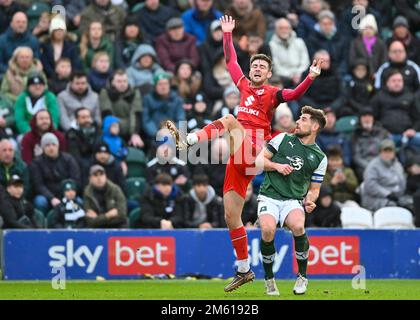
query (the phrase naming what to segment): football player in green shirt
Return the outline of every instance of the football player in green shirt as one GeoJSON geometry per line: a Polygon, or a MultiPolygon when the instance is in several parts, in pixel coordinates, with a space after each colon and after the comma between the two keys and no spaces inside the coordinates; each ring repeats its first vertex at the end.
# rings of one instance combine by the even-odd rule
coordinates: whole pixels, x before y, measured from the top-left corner
{"type": "Polygon", "coordinates": [[[258,197],[258,216],[262,234],[261,241],[261,250],[265,274],[266,294],[271,295],[279,295],[272,269],[276,252],[274,244],[274,239],[277,223],[291,230],[294,236],[295,252],[299,271],[293,291],[296,294],[305,294],[308,282],[306,277],[309,243],[304,229],[305,217],[305,211],[310,214],[315,208],[320,189],[327,166],[327,157],[315,142],[318,133],[325,127],[326,121],[324,111],[305,106],[299,119],[296,123],[296,129],[294,134],[280,134],[271,140],[264,151],[264,157],[259,158],[259,165],[263,165],[266,174],[258,197]]]}

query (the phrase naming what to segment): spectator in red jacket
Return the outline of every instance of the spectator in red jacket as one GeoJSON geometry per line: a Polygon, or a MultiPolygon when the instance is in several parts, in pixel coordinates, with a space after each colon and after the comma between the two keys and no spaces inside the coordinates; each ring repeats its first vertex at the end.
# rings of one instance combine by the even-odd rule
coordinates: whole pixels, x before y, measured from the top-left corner
{"type": "Polygon", "coordinates": [[[51,132],[58,138],[60,147],[60,151],[66,151],[67,147],[66,142],[64,135],[53,127],[51,116],[47,110],[44,109],[37,112],[31,120],[30,123],[31,131],[27,132],[24,136],[21,143],[21,155],[23,160],[29,165],[33,159],[37,156],[42,154],[42,149],[40,145],[41,138],[44,133],[51,132]]]}
{"type": "Polygon", "coordinates": [[[177,62],[183,59],[189,59],[195,68],[198,67],[199,61],[199,54],[196,45],[196,38],[193,36],[185,32],[182,19],[174,17],[169,20],[166,25],[166,32],[157,38],[155,47],[160,61],[163,68],[168,71],[174,72],[177,62]]]}

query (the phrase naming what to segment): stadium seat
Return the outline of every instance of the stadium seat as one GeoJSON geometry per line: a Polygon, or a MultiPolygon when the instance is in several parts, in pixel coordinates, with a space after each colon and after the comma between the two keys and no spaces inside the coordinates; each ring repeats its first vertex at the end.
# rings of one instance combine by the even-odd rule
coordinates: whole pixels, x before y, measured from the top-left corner
{"type": "Polygon", "coordinates": [[[46,220],[44,215],[40,210],[36,209],[34,209],[35,220],[36,220],[39,227],[41,228],[45,228],[46,226],[46,220]]]}
{"type": "Polygon", "coordinates": [[[136,177],[144,177],[145,175],[145,170],[147,162],[147,159],[143,151],[139,149],[130,147],[129,149],[128,147],[128,154],[126,160],[128,171],[127,175],[129,178],[136,177]]]}
{"type": "Polygon", "coordinates": [[[359,208],[353,207],[345,207],[341,209],[341,213],[340,220],[341,218],[342,227],[346,229],[366,229],[373,228],[373,222],[372,213],[368,210],[363,208],[357,207],[359,208]]]}
{"type": "Polygon", "coordinates": [[[378,210],[374,213],[374,225],[375,229],[414,229],[415,227],[413,221],[413,216],[410,211],[404,208],[398,207],[386,207],[378,210]]]}
{"type": "Polygon", "coordinates": [[[143,194],[147,185],[145,178],[130,178],[126,180],[126,182],[127,198],[133,200],[138,200],[139,196],[143,194]]]}
{"type": "Polygon", "coordinates": [[[141,209],[139,208],[137,208],[130,212],[129,217],[129,228],[136,228],[136,225],[139,219],[141,213],[141,209]]]}
{"type": "Polygon", "coordinates": [[[358,123],[358,117],[356,116],[346,116],[337,120],[335,130],[336,128],[336,131],[346,134],[348,134],[352,133],[355,129],[358,123]]]}
{"type": "Polygon", "coordinates": [[[54,215],[54,210],[50,210],[47,215],[46,222],[47,229],[48,228],[53,228],[52,224],[54,215]]]}

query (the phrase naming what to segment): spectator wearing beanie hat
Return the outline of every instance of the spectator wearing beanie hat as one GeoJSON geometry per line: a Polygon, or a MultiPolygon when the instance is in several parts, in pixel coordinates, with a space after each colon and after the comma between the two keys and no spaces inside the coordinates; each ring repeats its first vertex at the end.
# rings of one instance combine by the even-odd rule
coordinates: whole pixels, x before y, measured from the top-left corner
{"type": "Polygon", "coordinates": [[[287,103],[281,103],[277,108],[275,112],[275,123],[273,127],[273,131],[272,136],[274,137],[281,133],[294,133],[296,125],[293,116],[291,109],[288,107],[287,103]]]}
{"type": "Polygon", "coordinates": [[[378,34],[378,28],[376,20],[373,14],[368,14],[361,19],[359,30],[359,36],[352,41],[350,46],[349,63],[352,67],[357,59],[366,59],[369,63],[370,77],[386,60],[386,45],[378,34]]]}
{"type": "Polygon", "coordinates": [[[183,99],[174,91],[170,87],[170,75],[166,73],[159,73],[154,78],[154,91],[146,95],[143,100],[143,127],[147,136],[147,138],[154,142],[158,131],[160,129],[162,122],[169,119],[177,123],[186,119],[185,111],[183,107],[183,99]]]}
{"type": "Polygon", "coordinates": [[[72,70],[81,70],[82,67],[77,46],[74,42],[77,40],[77,36],[69,32],[68,34],[65,20],[60,15],[56,15],[51,21],[49,29],[49,35],[40,38],[41,61],[43,65],[45,72],[49,78],[53,76],[55,72],[55,63],[61,58],[68,58],[71,63],[72,70]],[[58,51],[61,54],[57,54],[58,51]]]}
{"type": "Polygon", "coordinates": [[[77,197],[77,186],[75,181],[71,179],[67,179],[62,181],[61,185],[62,189],[62,196],[61,203],[54,208],[54,212],[51,220],[51,228],[65,228],[69,229],[76,228],[82,228],[86,226],[85,217],[86,214],[84,210],[81,198],[77,197]]]}
{"type": "Polygon", "coordinates": [[[70,154],[59,152],[59,142],[56,136],[51,133],[45,133],[41,139],[41,146],[44,153],[31,162],[30,167],[30,173],[32,185],[35,196],[34,203],[35,207],[46,214],[51,207],[54,207],[61,203],[59,199],[62,193],[61,188],[61,182],[65,179],[73,179],[79,187],[80,183],[80,173],[78,165],[75,159],[70,154]]]}
{"type": "Polygon", "coordinates": [[[56,96],[46,88],[46,80],[42,74],[38,72],[31,73],[28,78],[27,89],[19,95],[16,101],[14,109],[15,118],[17,130],[20,135],[28,132],[31,130],[30,121],[35,114],[40,110],[47,109],[51,116],[54,128],[58,129],[60,118],[60,111],[58,102],[56,96]]]}
{"type": "Polygon", "coordinates": [[[215,119],[219,119],[229,114],[233,114],[231,115],[237,116],[240,100],[240,93],[236,86],[229,86],[224,90],[223,97],[223,103],[222,107],[218,110],[216,114],[213,118],[215,119]]]}
{"type": "Polygon", "coordinates": [[[407,52],[407,58],[412,61],[419,65],[420,65],[420,40],[410,32],[408,20],[403,16],[399,16],[395,18],[393,24],[393,28],[392,37],[387,40],[388,47],[392,42],[396,40],[401,41],[405,45],[407,52]]]}

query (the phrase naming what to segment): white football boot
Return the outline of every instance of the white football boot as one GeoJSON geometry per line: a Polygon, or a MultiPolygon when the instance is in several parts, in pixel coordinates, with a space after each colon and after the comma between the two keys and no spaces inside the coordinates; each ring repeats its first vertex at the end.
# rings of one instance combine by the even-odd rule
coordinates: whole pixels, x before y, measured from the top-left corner
{"type": "Polygon", "coordinates": [[[306,292],[308,284],[308,279],[299,274],[298,273],[297,281],[296,279],[295,285],[293,289],[293,293],[296,295],[302,295],[306,292]]]}
{"type": "Polygon", "coordinates": [[[274,278],[270,278],[272,279],[266,279],[265,282],[266,294],[270,296],[279,296],[280,294],[278,289],[274,278]]]}

